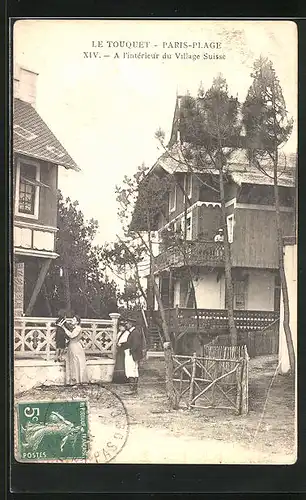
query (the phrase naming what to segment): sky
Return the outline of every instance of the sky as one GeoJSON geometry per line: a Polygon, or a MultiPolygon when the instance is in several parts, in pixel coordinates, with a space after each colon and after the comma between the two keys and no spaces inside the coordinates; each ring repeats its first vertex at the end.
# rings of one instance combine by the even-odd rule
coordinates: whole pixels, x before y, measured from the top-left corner
{"type": "MultiPolygon", "coordinates": [[[[204,89],[208,89],[216,75],[221,72],[227,80],[230,93],[243,102],[252,79],[250,75],[254,62],[261,54],[271,59],[282,86],[288,112],[297,121],[297,29],[295,23],[287,21],[185,21],[38,20],[19,20],[14,26],[13,56],[16,63],[38,73],[36,109],[81,169],[78,173],[60,168],[59,188],[73,200],[78,200],[85,217],[98,219],[99,225],[96,242],[114,241],[120,230],[120,223],[117,217],[115,186],[121,184],[125,175],[132,176],[143,162],[150,168],[163,152],[154,135],[157,129],[162,128],[169,139],[177,94],[189,92],[194,96],[201,82],[204,89]],[[211,56],[222,55],[225,59],[204,59],[204,53],[211,56]],[[143,54],[141,59],[127,58],[124,54],[143,54]],[[158,58],[144,59],[145,54],[158,54],[158,58]],[[211,48],[206,48],[205,43],[212,43],[211,48]],[[163,58],[165,53],[172,57],[163,58]],[[188,55],[195,59],[185,59],[188,55]]],[[[297,151],[297,132],[295,123],[292,136],[285,147],[287,151],[297,151]]]]}

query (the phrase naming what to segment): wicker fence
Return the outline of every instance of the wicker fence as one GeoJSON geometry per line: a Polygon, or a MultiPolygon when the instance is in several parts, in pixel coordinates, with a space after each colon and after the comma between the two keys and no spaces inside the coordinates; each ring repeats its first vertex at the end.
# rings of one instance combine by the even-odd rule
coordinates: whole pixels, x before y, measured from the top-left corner
{"type": "Polygon", "coordinates": [[[227,409],[233,410],[237,414],[248,414],[248,354],[245,346],[226,347],[226,346],[211,346],[206,346],[202,356],[197,356],[195,352],[192,356],[173,356],[173,379],[180,406],[186,406],[190,409],[194,407],[204,408],[227,409]]]}

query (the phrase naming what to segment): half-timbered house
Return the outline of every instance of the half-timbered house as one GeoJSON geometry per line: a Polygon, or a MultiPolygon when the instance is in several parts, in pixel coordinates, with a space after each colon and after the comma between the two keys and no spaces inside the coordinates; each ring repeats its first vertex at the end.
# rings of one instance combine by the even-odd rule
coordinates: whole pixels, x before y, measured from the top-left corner
{"type": "Polygon", "coordinates": [[[16,66],[14,74],[13,121],[13,198],[14,228],[13,237],[14,259],[14,308],[15,316],[29,315],[35,313],[35,306],[51,262],[58,257],[55,246],[57,227],[57,207],[58,167],[79,171],[78,166],[67,152],[35,109],[37,74],[27,69],[16,66]]]}

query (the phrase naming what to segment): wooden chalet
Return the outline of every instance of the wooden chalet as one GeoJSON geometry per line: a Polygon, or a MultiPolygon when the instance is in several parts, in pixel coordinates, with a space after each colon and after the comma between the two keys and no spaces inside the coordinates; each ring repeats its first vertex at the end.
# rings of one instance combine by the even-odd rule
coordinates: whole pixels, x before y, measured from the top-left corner
{"type": "MultiPolygon", "coordinates": [[[[158,233],[159,249],[153,263],[156,280],[168,315],[170,330],[178,336],[195,331],[195,298],[202,333],[215,335],[227,331],[227,318],[224,267],[224,243],[213,241],[221,225],[221,205],[218,191],[210,188],[213,177],[218,187],[218,173],[211,167],[205,172],[194,163],[192,169],[188,168],[182,154],[181,146],[182,140],[179,127],[179,107],[177,103],[169,146],[171,153],[164,152],[147,175],[157,175],[162,180],[171,174],[175,180],[167,196],[164,209],[157,215],[154,230],[158,233]],[[187,239],[184,257],[176,244],[164,245],[163,236],[167,229],[180,233],[183,229],[187,239]],[[193,282],[195,297],[191,286],[190,269],[193,282]]],[[[240,147],[229,157],[226,172],[225,192],[227,216],[227,230],[231,248],[235,316],[237,328],[241,332],[261,330],[278,321],[280,310],[280,284],[278,268],[277,234],[274,203],[273,180],[271,166],[265,165],[266,175],[250,164],[246,150],[240,147]]],[[[284,236],[294,234],[295,220],[295,181],[296,155],[281,157],[282,166],[279,176],[282,226],[284,236]]],[[[157,304],[152,302],[151,307],[156,315],[157,304]]],[[[138,229],[145,229],[139,221],[138,229]]]]}

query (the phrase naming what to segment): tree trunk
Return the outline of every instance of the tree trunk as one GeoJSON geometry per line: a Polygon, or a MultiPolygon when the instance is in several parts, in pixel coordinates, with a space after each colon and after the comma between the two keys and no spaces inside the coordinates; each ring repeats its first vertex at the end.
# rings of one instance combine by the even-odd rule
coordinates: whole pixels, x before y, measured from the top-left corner
{"type": "Polygon", "coordinates": [[[199,326],[199,315],[196,296],[195,289],[192,276],[191,269],[189,265],[188,260],[186,253],[187,247],[187,202],[188,198],[187,194],[184,189],[183,191],[184,197],[184,204],[185,202],[184,209],[184,227],[183,242],[184,246],[183,253],[184,264],[187,266],[188,270],[191,287],[193,294],[194,303],[194,307],[196,318],[196,326],[197,334],[198,336],[199,326]]]}
{"type": "Polygon", "coordinates": [[[87,301],[85,301],[84,308],[84,318],[88,318],[88,305],[87,301]]]}
{"type": "Polygon", "coordinates": [[[67,267],[64,267],[63,270],[64,290],[65,303],[65,307],[67,316],[71,316],[72,313],[71,302],[70,284],[69,279],[69,271],[67,267]]]}
{"type": "Polygon", "coordinates": [[[279,262],[279,268],[283,305],[284,313],[283,324],[287,345],[291,373],[295,375],[295,355],[291,329],[290,326],[290,313],[288,289],[284,265],[284,260],[283,237],[282,230],[279,198],[278,183],[277,179],[278,159],[277,160],[278,155],[276,154],[274,162],[274,185],[275,207],[277,231],[278,256],[279,262]]]}
{"type": "Polygon", "coordinates": [[[166,342],[164,342],[165,367],[166,375],[166,388],[167,394],[170,404],[173,409],[177,409],[177,398],[176,393],[174,388],[174,384],[172,375],[173,371],[172,348],[170,335],[163,305],[160,294],[155,281],[154,276],[154,256],[150,234],[151,234],[150,221],[148,216],[148,246],[140,233],[138,235],[148,250],[151,262],[150,271],[150,277],[154,294],[156,298],[161,318],[162,329],[166,342]]]}
{"type": "Polygon", "coordinates": [[[173,360],[172,358],[173,350],[167,322],[163,305],[160,295],[159,291],[155,282],[153,271],[152,271],[151,278],[153,286],[154,294],[156,298],[161,318],[162,328],[165,340],[163,344],[164,348],[165,363],[166,385],[166,390],[170,405],[174,409],[176,409],[178,405],[177,396],[174,388],[173,375],[173,360]]]}
{"type": "Polygon", "coordinates": [[[193,295],[194,303],[194,308],[196,319],[196,324],[197,334],[198,336],[199,328],[199,314],[197,302],[195,289],[192,275],[190,267],[188,265],[188,270],[190,278],[190,282],[193,295]]]}
{"type": "MultiPolygon", "coordinates": [[[[146,306],[149,313],[149,316],[151,316],[152,312],[154,309],[154,292],[153,287],[151,281],[151,279],[150,276],[148,280],[147,278],[147,287],[146,306]]],[[[152,258],[150,255],[150,275],[151,277],[152,265],[152,258]]]]}
{"type": "Polygon", "coordinates": [[[155,281],[154,272],[154,254],[153,254],[151,238],[149,232],[148,236],[150,255],[151,262],[150,271],[150,275],[153,289],[157,302],[161,317],[162,327],[163,332],[166,342],[162,345],[164,346],[165,366],[166,389],[167,395],[171,408],[177,409],[178,405],[177,397],[174,386],[173,377],[173,358],[172,360],[173,351],[168,325],[166,318],[164,309],[160,294],[155,281]]]}
{"type": "Polygon", "coordinates": [[[221,208],[222,222],[223,226],[224,240],[224,249],[225,271],[225,285],[227,300],[227,304],[228,318],[230,337],[231,345],[236,346],[238,341],[237,331],[234,318],[234,310],[233,306],[234,300],[234,296],[232,278],[231,253],[230,244],[228,238],[227,225],[226,212],[225,201],[224,184],[222,164],[219,167],[219,184],[220,188],[221,208]]]}
{"type": "Polygon", "coordinates": [[[157,301],[158,307],[160,313],[161,319],[162,328],[164,336],[164,340],[167,342],[171,342],[169,331],[163,304],[160,295],[159,291],[155,282],[154,275],[152,269],[151,275],[151,279],[153,287],[155,297],[157,301]]]}
{"type": "Polygon", "coordinates": [[[172,353],[173,355],[172,347],[170,342],[165,342],[164,345],[165,364],[166,380],[166,390],[167,394],[170,404],[173,409],[178,409],[178,398],[174,387],[173,378],[173,364],[172,353]]]}
{"type": "Polygon", "coordinates": [[[53,315],[50,303],[49,296],[46,284],[45,282],[43,285],[43,295],[44,295],[47,308],[49,316],[52,317],[53,315]]]}
{"type": "Polygon", "coordinates": [[[84,283],[85,287],[84,294],[85,301],[84,306],[84,318],[88,318],[88,306],[87,295],[88,284],[87,275],[85,275],[84,283]]]}

